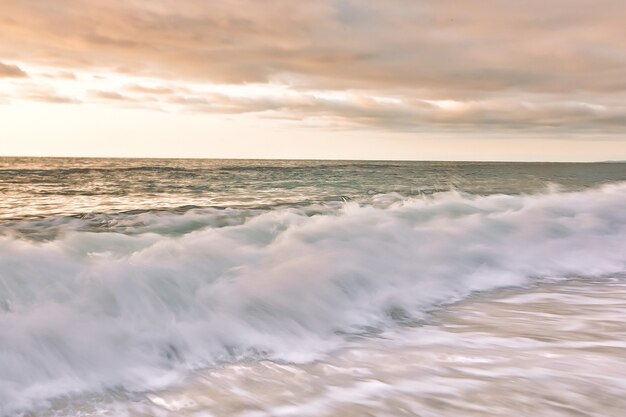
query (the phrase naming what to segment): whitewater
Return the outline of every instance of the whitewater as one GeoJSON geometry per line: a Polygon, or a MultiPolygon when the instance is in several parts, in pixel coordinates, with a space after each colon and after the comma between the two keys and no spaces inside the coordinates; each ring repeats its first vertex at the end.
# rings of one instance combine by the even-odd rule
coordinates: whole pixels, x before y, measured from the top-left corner
{"type": "Polygon", "coordinates": [[[425,181],[424,165],[360,166],[293,163],[282,168],[252,162],[245,166],[215,165],[197,177],[198,162],[172,168],[139,166],[120,174],[122,162],[62,161],[54,167],[31,167],[41,161],[13,161],[0,174],[4,195],[0,225],[0,415],[242,415],[501,415],[507,407],[530,410],[536,415],[620,415],[626,386],[626,188],[623,168],[607,167],[612,177],[606,182],[596,166],[588,183],[566,175],[570,182],[523,176],[534,167],[492,165],[504,174],[476,188],[475,165],[458,166],[443,179],[436,164],[427,168],[435,180],[425,181]],[[530,384],[572,396],[538,403],[530,384]],[[216,170],[239,183],[224,179],[198,190],[216,170]],[[346,170],[363,170],[358,187],[350,183],[346,170]],[[606,401],[591,404],[601,384],[606,401]],[[177,190],[176,175],[186,178],[185,190],[177,190]],[[419,173],[412,185],[407,187],[411,171],[419,173]],[[508,184],[506,175],[523,180],[508,184]],[[227,196],[219,187],[236,189],[227,196]],[[110,173],[121,177],[103,182],[110,173]]]}

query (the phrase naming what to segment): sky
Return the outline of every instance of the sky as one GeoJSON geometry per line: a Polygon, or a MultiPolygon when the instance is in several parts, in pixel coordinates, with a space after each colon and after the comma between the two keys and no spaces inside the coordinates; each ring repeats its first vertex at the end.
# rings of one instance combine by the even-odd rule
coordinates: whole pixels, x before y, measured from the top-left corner
{"type": "Polygon", "coordinates": [[[447,160],[597,161],[626,159],[626,2],[622,0],[263,0],[66,0],[62,1],[0,0],[0,155],[62,156],[447,160]]]}

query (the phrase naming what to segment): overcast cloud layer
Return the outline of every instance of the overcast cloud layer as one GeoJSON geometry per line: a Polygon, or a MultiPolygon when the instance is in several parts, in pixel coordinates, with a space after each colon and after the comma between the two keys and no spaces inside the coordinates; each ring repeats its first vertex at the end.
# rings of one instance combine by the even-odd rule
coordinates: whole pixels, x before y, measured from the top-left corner
{"type": "Polygon", "coordinates": [[[218,114],[257,113],[265,117],[304,119],[338,129],[372,126],[378,129],[429,132],[514,132],[545,137],[605,135],[620,139],[626,131],[626,5],[623,0],[507,0],[413,0],[333,1],[255,0],[218,1],[192,0],[65,0],[61,2],[29,0],[3,1],[0,17],[0,79],[5,84],[4,101],[27,100],[63,103],[103,102],[111,105],[218,114]],[[221,84],[244,86],[239,90],[214,88],[221,84]]]}

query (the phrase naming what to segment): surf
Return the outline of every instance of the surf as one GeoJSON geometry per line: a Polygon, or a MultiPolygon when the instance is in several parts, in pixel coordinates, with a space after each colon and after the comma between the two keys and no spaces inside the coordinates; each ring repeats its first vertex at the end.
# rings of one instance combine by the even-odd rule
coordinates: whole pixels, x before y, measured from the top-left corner
{"type": "Polygon", "coordinates": [[[280,207],[269,210],[229,210],[193,209],[182,212],[152,212],[117,214],[116,223],[84,228],[90,219],[42,219],[35,229],[47,229],[52,221],[56,232],[42,239],[30,238],[22,222],[4,223],[0,233],[0,413],[7,414],[38,407],[59,396],[117,389],[138,391],[170,386],[190,371],[245,360],[269,359],[278,362],[309,363],[343,346],[352,335],[368,335],[429,319],[430,312],[474,293],[567,277],[596,277],[626,271],[626,183],[616,183],[576,192],[550,190],[536,194],[479,196],[452,191],[414,199],[395,194],[376,195],[364,201],[300,207],[280,207]]]}

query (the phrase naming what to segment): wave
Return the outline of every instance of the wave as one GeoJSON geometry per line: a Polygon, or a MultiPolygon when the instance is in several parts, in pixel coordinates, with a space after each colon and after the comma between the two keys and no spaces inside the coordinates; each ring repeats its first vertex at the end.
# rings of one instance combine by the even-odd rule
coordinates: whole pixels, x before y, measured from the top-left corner
{"type": "Polygon", "coordinates": [[[45,240],[33,239],[5,230],[0,238],[0,415],[45,405],[52,397],[111,389],[144,390],[170,384],[184,371],[240,359],[260,357],[283,361],[306,362],[342,345],[347,335],[383,329],[425,318],[428,311],[477,291],[529,284],[538,278],[581,277],[620,273],[626,269],[626,182],[578,192],[549,191],[541,194],[476,196],[451,192],[411,200],[397,195],[375,195],[367,204],[352,202],[327,206],[276,209],[260,212],[193,210],[182,213],[126,213],[124,227],[95,230],[77,227],[83,219],[55,222],[56,232],[45,240]]]}

